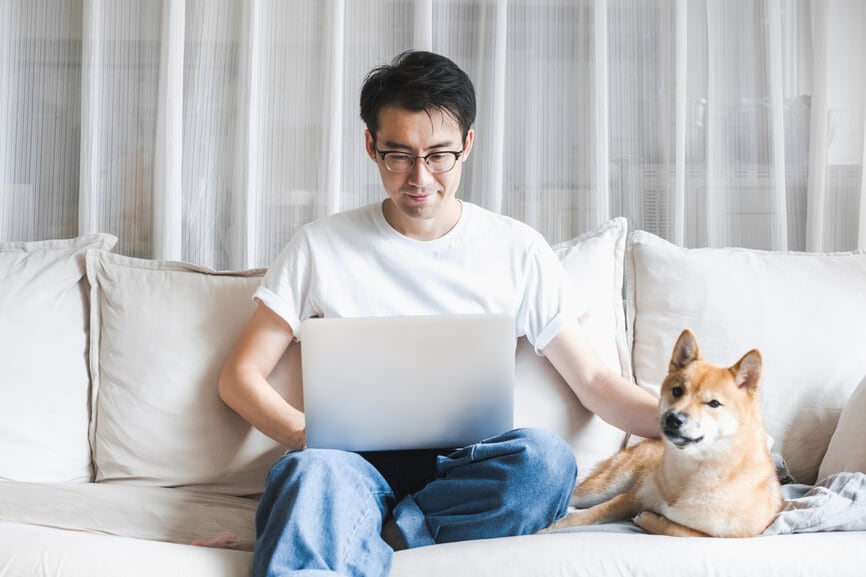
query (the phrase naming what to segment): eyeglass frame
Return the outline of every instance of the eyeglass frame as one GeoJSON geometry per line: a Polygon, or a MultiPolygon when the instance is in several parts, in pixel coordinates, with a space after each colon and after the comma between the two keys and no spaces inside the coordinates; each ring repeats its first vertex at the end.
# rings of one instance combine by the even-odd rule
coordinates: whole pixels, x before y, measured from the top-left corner
{"type": "Polygon", "coordinates": [[[408,152],[396,150],[387,150],[383,151],[374,146],[375,153],[379,154],[384,163],[387,170],[394,174],[407,174],[413,170],[417,164],[418,159],[424,160],[425,168],[432,174],[444,174],[450,172],[456,166],[457,162],[465,151],[465,149],[458,151],[438,151],[432,152],[426,155],[415,155],[408,152]],[[449,154],[454,156],[454,163],[449,169],[441,171],[436,171],[432,170],[428,163],[428,157],[439,154],[449,154]],[[400,154],[412,158],[412,163],[408,170],[401,172],[392,170],[388,165],[386,158],[387,154],[400,154]]]}

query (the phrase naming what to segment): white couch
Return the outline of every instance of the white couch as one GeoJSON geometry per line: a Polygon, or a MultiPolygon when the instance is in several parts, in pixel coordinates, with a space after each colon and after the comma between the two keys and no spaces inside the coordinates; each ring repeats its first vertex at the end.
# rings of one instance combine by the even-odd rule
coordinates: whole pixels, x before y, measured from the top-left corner
{"type": "MultiPolygon", "coordinates": [[[[254,306],[249,298],[264,271],[218,272],[186,264],[129,258],[110,253],[115,238],[101,233],[69,240],[0,244],[0,577],[246,576],[250,568],[251,552],[191,546],[192,541],[234,533],[246,545],[253,541],[255,504],[270,463],[282,452],[279,446],[254,430],[220,401],[215,388],[222,362],[254,306]]],[[[866,384],[857,389],[866,374],[866,253],[798,254],[731,249],[681,249],[643,231],[626,236],[625,219],[615,219],[591,233],[556,248],[578,292],[591,307],[582,320],[606,362],[651,391],[661,382],[676,335],[687,326],[696,332],[708,360],[730,364],[754,346],[764,353],[763,409],[770,434],[798,482],[808,484],[839,471],[866,471],[866,384]]],[[[578,531],[433,546],[395,554],[393,577],[457,576],[754,575],[865,575],[866,531],[763,536],[744,540],[670,538],[646,535],[627,522],[578,531]]],[[[562,435],[574,448],[581,476],[627,441],[624,434],[586,412],[548,363],[520,340],[517,352],[516,425],[544,426],[562,435]]],[[[270,380],[293,403],[301,404],[297,345],[292,346],[270,380]]]]}

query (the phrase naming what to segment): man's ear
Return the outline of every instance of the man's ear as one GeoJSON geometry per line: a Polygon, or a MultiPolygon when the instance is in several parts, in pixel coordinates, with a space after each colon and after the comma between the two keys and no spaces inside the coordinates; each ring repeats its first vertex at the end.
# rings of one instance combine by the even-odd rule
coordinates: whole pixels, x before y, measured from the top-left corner
{"type": "Polygon", "coordinates": [[[465,140],[463,144],[463,153],[460,158],[464,161],[468,158],[473,146],[474,140],[474,129],[469,129],[465,140]]]}
{"type": "Polygon", "coordinates": [[[368,156],[375,162],[377,162],[374,139],[372,134],[369,130],[365,130],[365,146],[368,156]]]}

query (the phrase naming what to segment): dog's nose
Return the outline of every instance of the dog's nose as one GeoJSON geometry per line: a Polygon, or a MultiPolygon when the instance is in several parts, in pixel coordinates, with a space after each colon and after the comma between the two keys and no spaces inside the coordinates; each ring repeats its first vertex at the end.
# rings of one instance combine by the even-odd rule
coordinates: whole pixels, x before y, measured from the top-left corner
{"type": "Polygon", "coordinates": [[[681,415],[673,411],[668,411],[664,416],[663,422],[666,429],[673,430],[677,430],[684,424],[685,420],[681,415]]]}

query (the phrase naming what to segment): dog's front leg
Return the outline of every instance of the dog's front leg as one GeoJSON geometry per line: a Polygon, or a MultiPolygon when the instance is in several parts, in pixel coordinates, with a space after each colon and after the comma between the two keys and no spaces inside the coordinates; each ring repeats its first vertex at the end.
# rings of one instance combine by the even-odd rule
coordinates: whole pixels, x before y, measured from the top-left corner
{"type": "Polygon", "coordinates": [[[637,512],[637,508],[634,491],[616,496],[610,500],[586,509],[576,511],[554,523],[544,531],[550,531],[578,526],[598,524],[628,519],[637,512]]]}
{"type": "Polygon", "coordinates": [[[681,537],[707,537],[707,534],[674,522],[665,517],[653,512],[645,511],[636,516],[633,521],[635,524],[651,534],[681,537]]]}
{"type": "Polygon", "coordinates": [[[663,448],[660,440],[645,440],[642,442],[620,451],[599,465],[593,473],[575,488],[570,505],[583,510],[608,501],[616,495],[627,493],[640,483],[646,472],[654,468],[661,458],[663,448]]]}

